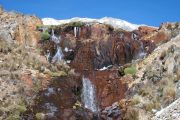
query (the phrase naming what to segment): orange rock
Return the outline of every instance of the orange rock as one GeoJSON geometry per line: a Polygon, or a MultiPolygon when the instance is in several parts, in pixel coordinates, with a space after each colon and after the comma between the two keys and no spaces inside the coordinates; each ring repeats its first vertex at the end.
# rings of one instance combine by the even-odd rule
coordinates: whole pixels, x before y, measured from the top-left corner
{"type": "Polygon", "coordinates": [[[33,82],[31,72],[27,71],[29,72],[26,72],[21,74],[21,78],[19,78],[27,84],[27,85],[32,86],[33,84],[33,82]]]}
{"type": "Polygon", "coordinates": [[[23,17],[19,16],[21,17],[16,19],[18,19],[18,25],[15,31],[15,40],[20,44],[25,44],[31,46],[37,46],[38,41],[41,39],[41,35],[39,31],[36,30],[36,28],[38,25],[42,25],[42,21],[38,18],[34,16],[25,16],[23,17]]]}

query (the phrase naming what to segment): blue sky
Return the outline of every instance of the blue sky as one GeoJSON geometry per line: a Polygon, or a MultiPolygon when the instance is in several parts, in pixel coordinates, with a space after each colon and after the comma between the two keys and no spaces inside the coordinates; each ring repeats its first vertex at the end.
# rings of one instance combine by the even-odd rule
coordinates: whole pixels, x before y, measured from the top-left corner
{"type": "Polygon", "coordinates": [[[167,22],[167,21],[171,22],[176,21],[180,22],[180,0],[0,0],[0,4],[7,10],[15,10],[22,13],[29,14],[34,14],[42,18],[46,17],[50,17],[58,19],[66,19],[74,17],[80,17],[101,18],[107,16],[107,17],[111,17],[123,19],[130,22],[137,24],[145,24],[154,26],[158,26],[163,22],[167,22]]]}

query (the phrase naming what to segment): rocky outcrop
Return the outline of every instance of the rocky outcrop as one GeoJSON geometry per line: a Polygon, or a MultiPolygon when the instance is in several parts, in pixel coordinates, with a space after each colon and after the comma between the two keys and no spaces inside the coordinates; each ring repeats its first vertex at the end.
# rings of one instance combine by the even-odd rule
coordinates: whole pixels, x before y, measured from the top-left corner
{"type": "Polygon", "coordinates": [[[23,44],[31,46],[36,46],[38,42],[41,38],[40,32],[36,31],[36,27],[39,25],[42,25],[42,23],[40,19],[34,16],[23,15],[23,14],[18,13],[11,11],[13,12],[7,12],[2,10],[4,9],[1,9],[0,16],[0,37],[6,41],[11,42],[9,43],[15,42],[21,44],[23,44]]]}
{"type": "Polygon", "coordinates": [[[145,40],[151,40],[157,45],[159,45],[168,41],[172,38],[178,35],[179,33],[179,26],[180,26],[178,22],[176,23],[164,23],[158,28],[160,29],[145,27],[139,27],[139,30],[142,34],[142,39],[145,40]]]}

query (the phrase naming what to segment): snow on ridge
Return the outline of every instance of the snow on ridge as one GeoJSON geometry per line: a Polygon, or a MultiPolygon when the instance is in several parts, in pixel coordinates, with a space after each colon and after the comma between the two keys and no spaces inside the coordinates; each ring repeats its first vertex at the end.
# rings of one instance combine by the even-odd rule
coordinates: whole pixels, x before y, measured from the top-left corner
{"type": "Polygon", "coordinates": [[[120,28],[128,31],[131,31],[136,29],[140,26],[147,26],[145,25],[139,25],[130,23],[124,20],[113,18],[109,17],[105,17],[100,19],[84,18],[75,17],[71,19],[62,20],[58,20],[51,18],[43,18],[42,20],[44,25],[60,25],[72,22],[78,22],[76,21],[87,22],[92,22],[103,23],[111,25],[116,28],[120,28]]]}

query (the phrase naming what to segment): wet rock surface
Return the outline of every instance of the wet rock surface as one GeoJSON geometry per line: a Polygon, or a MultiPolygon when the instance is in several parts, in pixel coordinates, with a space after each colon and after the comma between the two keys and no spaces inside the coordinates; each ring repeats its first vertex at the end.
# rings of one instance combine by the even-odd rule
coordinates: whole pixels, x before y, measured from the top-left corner
{"type": "Polygon", "coordinates": [[[121,120],[122,118],[122,111],[120,109],[119,104],[120,103],[116,102],[111,105],[113,106],[106,107],[101,113],[101,119],[105,120],[112,119],[121,120]]]}
{"type": "MultiPolygon", "coordinates": [[[[57,36],[61,36],[62,42],[60,43],[63,50],[64,55],[65,54],[64,58],[72,61],[71,65],[75,68],[81,70],[86,70],[84,69],[92,70],[99,69],[103,67],[106,67],[110,65],[123,65],[127,63],[131,62],[132,59],[136,59],[140,57],[142,54],[140,53],[152,52],[155,47],[155,44],[151,41],[147,40],[146,46],[143,46],[143,42],[140,38],[140,35],[135,32],[129,32],[122,30],[114,30],[114,28],[110,26],[102,24],[93,24],[89,25],[83,25],[79,27],[77,27],[80,31],[74,31],[75,26],[66,26],[54,28],[55,29],[55,33],[57,36]],[[145,47],[149,47],[149,50],[145,50],[145,47]],[[72,51],[68,51],[69,48],[72,51]]],[[[51,51],[53,50],[53,46],[52,48],[47,48],[51,51]]]]}

